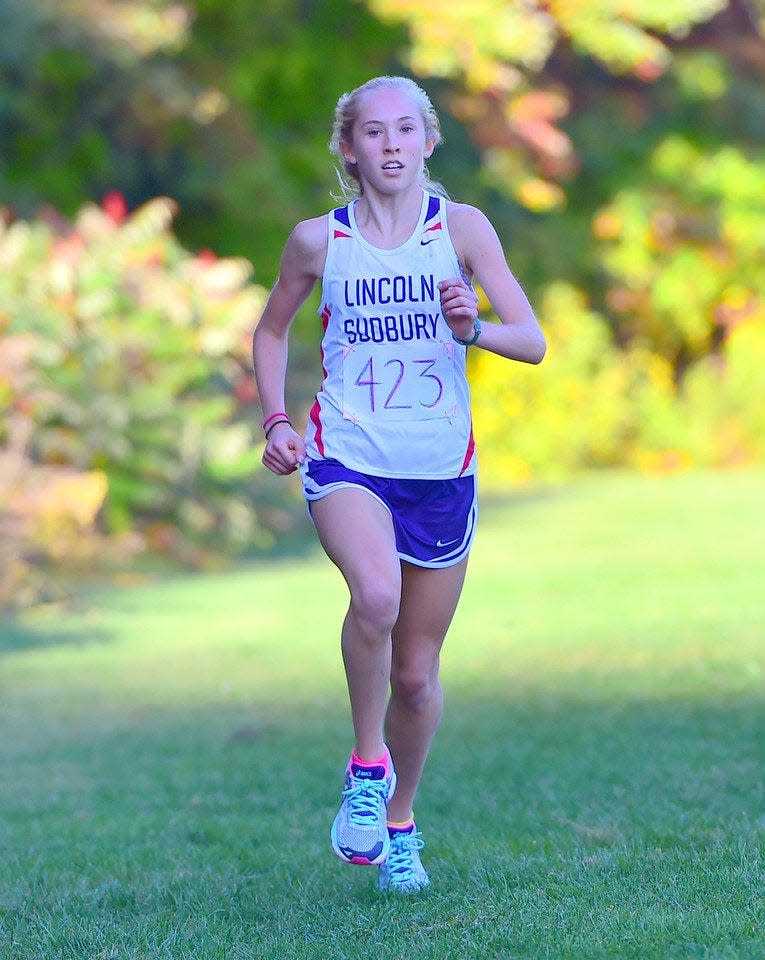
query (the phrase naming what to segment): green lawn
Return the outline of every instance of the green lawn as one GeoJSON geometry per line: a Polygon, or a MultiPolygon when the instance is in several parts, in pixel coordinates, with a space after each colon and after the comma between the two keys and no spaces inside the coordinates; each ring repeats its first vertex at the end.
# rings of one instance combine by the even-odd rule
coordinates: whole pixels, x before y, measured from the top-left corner
{"type": "Polygon", "coordinates": [[[762,960],[765,956],[765,539],[763,470],[647,479],[629,475],[599,475],[562,488],[486,500],[468,582],[443,658],[447,708],[417,806],[433,887],[413,899],[376,894],[374,871],[341,865],[327,843],[351,735],[336,633],[346,600],[342,580],[311,544],[301,556],[212,577],[183,577],[85,594],[71,611],[39,611],[0,631],[0,958],[121,958],[161,960],[520,958],[762,960]]]}

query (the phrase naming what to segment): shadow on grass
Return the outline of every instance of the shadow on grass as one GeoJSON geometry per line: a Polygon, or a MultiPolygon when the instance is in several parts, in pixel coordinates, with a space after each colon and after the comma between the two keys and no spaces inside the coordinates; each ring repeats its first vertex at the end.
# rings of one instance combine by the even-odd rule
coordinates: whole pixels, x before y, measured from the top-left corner
{"type": "Polygon", "coordinates": [[[146,605],[142,588],[172,592],[175,588],[198,585],[203,588],[205,580],[229,576],[238,577],[251,575],[261,569],[272,569],[303,562],[323,554],[310,521],[305,517],[267,546],[252,549],[243,555],[230,561],[222,561],[207,571],[189,570],[156,557],[140,561],[133,567],[108,575],[95,573],[76,584],[67,584],[65,599],[39,604],[27,609],[0,615],[0,655],[38,648],[72,645],[80,646],[107,643],[112,639],[112,631],[94,622],[88,612],[98,608],[105,597],[108,607],[122,614],[140,612],[146,605]],[[81,619],[81,625],[63,627],[57,622],[62,618],[70,622],[73,617],[81,619]]]}
{"type": "Polygon", "coordinates": [[[110,638],[108,631],[93,629],[85,631],[66,629],[47,630],[23,623],[12,617],[0,618],[0,658],[4,655],[37,648],[72,645],[79,646],[106,643],[110,638]]]}

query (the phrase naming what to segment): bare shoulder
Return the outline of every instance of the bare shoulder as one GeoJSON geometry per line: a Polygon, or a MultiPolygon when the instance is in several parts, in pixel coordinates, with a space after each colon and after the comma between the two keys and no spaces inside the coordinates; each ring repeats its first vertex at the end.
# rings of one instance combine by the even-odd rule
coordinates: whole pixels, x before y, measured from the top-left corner
{"type": "Polygon", "coordinates": [[[326,257],[328,221],[329,216],[325,215],[300,221],[292,231],[285,246],[282,261],[282,271],[293,272],[303,275],[310,275],[317,279],[322,274],[326,257]]]}
{"type": "Polygon", "coordinates": [[[458,256],[461,261],[472,268],[484,257],[498,254],[502,249],[495,229],[485,214],[479,209],[468,204],[457,203],[449,201],[447,207],[449,231],[458,256]]]}
{"type": "Polygon", "coordinates": [[[323,249],[326,245],[328,225],[328,214],[300,221],[293,230],[289,239],[300,248],[303,253],[315,253],[318,249],[323,249]]]}
{"type": "Polygon", "coordinates": [[[447,207],[447,213],[450,232],[455,239],[468,238],[475,236],[492,238],[496,237],[496,231],[486,215],[479,209],[471,205],[449,201],[447,207]]]}

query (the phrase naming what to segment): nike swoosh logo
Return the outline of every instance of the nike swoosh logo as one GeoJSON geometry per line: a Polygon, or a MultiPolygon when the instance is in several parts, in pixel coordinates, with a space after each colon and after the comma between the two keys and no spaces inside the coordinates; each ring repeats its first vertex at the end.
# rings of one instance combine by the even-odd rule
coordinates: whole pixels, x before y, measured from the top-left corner
{"type": "Polygon", "coordinates": [[[436,542],[436,547],[443,547],[457,542],[460,538],[459,537],[449,541],[441,541],[439,538],[436,542]]]}
{"type": "Polygon", "coordinates": [[[426,245],[438,239],[439,238],[435,236],[428,239],[421,239],[420,243],[422,244],[420,245],[426,245]]]}

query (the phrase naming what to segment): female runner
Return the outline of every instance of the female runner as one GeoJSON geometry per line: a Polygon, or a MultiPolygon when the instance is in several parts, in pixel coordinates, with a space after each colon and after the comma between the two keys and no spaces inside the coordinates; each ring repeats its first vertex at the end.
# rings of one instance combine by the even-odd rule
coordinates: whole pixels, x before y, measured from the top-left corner
{"type": "Polygon", "coordinates": [[[444,701],[438,673],[440,650],[460,596],[477,517],[476,466],[465,366],[468,345],[515,360],[538,364],[545,354],[545,341],[528,300],[509,269],[495,230],[479,209],[449,201],[439,186],[430,182],[424,164],[441,140],[437,116],[426,93],[407,77],[376,77],[339,99],[330,146],[354,184],[355,199],[328,214],[298,223],[285,245],[278,278],[254,334],[253,355],[266,436],[263,464],[281,476],[298,469],[320,542],[347,582],[351,600],[340,634],[355,740],[346,769],[342,803],[330,831],[333,850],[344,862],[379,866],[379,889],[411,892],[430,883],[419,854],[424,844],[413,820],[413,803],[444,701]],[[320,278],[323,379],[302,438],[284,409],[289,328],[296,313],[320,278]],[[482,286],[500,323],[481,325],[472,279],[482,286]]]}

